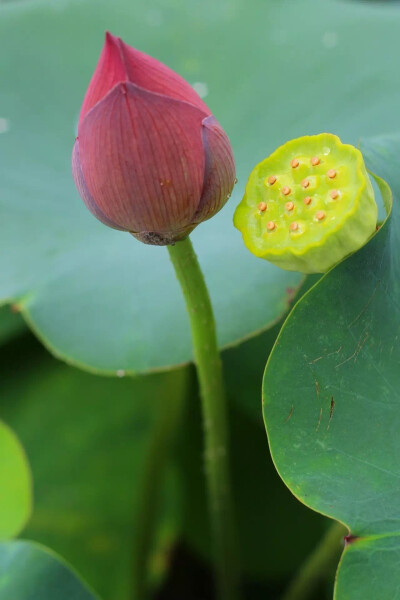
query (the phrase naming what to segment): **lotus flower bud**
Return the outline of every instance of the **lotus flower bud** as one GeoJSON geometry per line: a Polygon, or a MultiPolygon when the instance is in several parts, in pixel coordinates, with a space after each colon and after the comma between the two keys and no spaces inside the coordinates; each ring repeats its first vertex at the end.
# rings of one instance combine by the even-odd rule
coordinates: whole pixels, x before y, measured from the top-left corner
{"type": "Polygon", "coordinates": [[[343,144],[337,136],[325,133],[320,135],[302,137],[288,142],[279,148],[270,156],[256,166],[250,175],[243,200],[237,208],[234,217],[234,224],[241,231],[245,244],[252,253],[285,269],[309,273],[324,273],[336,263],[365,244],[376,229],[377,207],[371,182],[368,176],[361,153],[352,146],[343,144]]]}
{"type": "Polygon", "coordinates": [[[211,217],[221,209],[229,197],[235,181],[235,168],[231,145],[225,133],[206,105],[188,83],[165,65],[125,44],[122,40],[107,33],[103,50],[83,102],[72,158],[72,168],[76,186],[87,207],[103,223],[113,228],[129,232],[145,243],[167,245],[183,239],[201,222],[211,217]]]}

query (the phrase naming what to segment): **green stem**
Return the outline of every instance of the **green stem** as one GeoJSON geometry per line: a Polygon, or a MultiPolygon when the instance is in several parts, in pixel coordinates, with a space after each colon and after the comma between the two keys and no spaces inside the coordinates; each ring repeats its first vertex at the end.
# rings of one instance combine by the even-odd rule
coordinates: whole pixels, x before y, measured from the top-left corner
{"type": "Polygon", "coordinates": [[[343,538],[347,533],[347,529],[340,523],[335,522],[330,527],[320,542],[302,566],[281,600],[305,600],[310,597],[315,590],[321,580],[325,578],[333,564],[338,559],[340,554],[343,549],[343,538]]]}
{"type": "Polygon", "coordinates": [[[235,600],[239,598],[239,579],[237,551],[228,460],[228,419],[221,359],[218,348],[213,312],[206,284],[190,240],[188,239],[168,247],[170,257],[183,292],[190,320],[194,355],[199,381],[204,426],[206,471],[216,564],[216,581],[219,600],[235,600]]]}
{"type": "Polygon", "coordinates": [[[151,433],[144,459],[142,476],[138,486],[140,493],[135,512],[136,517],[134,541],[132,573],[132,598],[143,600],[149,597],[149,583],[148,579],[149,561],[153,545],[161,493],[166,467],[181,419],[183,407],[188,385],[188,375],[186,371],[181,373],[175,373],[172,381],[171,390],[167,398],[163,398],[159,405],[155,425],[151,433]]]}

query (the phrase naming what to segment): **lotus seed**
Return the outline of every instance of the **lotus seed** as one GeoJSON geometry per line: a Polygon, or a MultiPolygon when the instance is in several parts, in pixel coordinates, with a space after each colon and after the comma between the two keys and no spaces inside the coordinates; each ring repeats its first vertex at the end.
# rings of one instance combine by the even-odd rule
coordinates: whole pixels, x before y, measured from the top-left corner
{"type": "Polygon", "coordinates": [[[330,195],[332,199],[336,199],[339,197],[339,193],[338,190],[334,189],[330,191],[330,195]]]}
{"type": "Polygon", "coordinates": [[[332,169],[331,169],[329,170],[328,170],[327,174],[330,179],[331,179],[335,178],[337,173],[336,170],[332,169]]]}
{"type": "Polygon", "coordinates": [[[300,163],[299,164],[298,158],[297,160],[296,158],[291,161],[291,166],[292,168],[296,168],[298,167],[300,163]]]}
{"type": "Polygon", "coordinates": [[[274,222],[273,221],[269,221],[267,224],[267,229],[270,231],[274,230],[276,226],[274,222]]]}
{"type": "Polygon", "coordinates": [[[314,156],[311,160],[311,164],[312,166],[316,166],[320,164],[320,158],[318,156],[314,156]]]}
{"type": "Polygon", "coordinates": [[[316,219],[320,221],[324,219],[325,217],[325,212],[323,211],[318,211],[315,215],[316,219]]]}
{"type": "Polygon", "coordinates": [[[305,188],[309,187],[310,183],[308,179],[303,179],[303,181],[301,183],[302,187],[305,188]]]}
{"type": "Polygon", "coordinates": [[[291,188],[287,186],[284,186],[282,189],[282,193],[285,195],[289,195],[291,192],[291,188]]]}
{"type": "Polygon", "coordinates": [[[277,178],[275,176],[272,176],[268,177],[268,184],[271,185],[272,185],[276,182],[277,178]]]}
{"type": "Polygon", "coordinates": [[[312,201],[312,198],[310,196],[306,196],[308,197],[305,197],[303,202],[304,202],[305,205],[310,205],[312,201]]]}
{"type": "Polygon", "coordinates": [[[299,227],[298,223],[296,222],[292,222],[290,225],[290,230],[293,231],[297,231],[299,227]]]}
{"type": "Polygon", "coordinates": [[[294,209],[294,203],[292,202],[287,202],[285,205],[286,210],[291,211],[294,209]]]}
{"type": "Polygon", "coordinates": [[[264,212],[267,208],[267,204],[264,202],[260,202],[258,205],[258,210],[262,212],[264,212]]]}

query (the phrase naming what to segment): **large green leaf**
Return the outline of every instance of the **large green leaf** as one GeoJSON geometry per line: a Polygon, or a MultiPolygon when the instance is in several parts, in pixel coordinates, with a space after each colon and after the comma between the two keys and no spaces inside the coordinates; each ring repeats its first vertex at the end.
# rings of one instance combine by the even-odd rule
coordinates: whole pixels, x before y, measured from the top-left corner
{"type": "Polygon", "coordinates": [[[57,556],[46,548],[34,543],[24,541],[0,542],[0,600],[97,600],[95,596],[69,567],[57,556]]]}
{"type": "Polygon", "coordinates": [[[333,269],[303,297],[293,310],[281,332],[267,366],[264,383],[265,418],[272,455],[279,473],[295,495],[307,505],[346,524],[352,535],[344,553],[338,573],[335,597],[339,600],[391,600],[397,596],[400,583],[399,570],[400,439],[398,433],[400,426],[399,368],[400,356],[400,179],[398,165],[400,136],[373,139],[361,145],[369,168],[387,180],[395,194],[392,214],[367,246],[333,269]]]}
{"type": "Polygon", "coordinates": [[[0,422],[0,541],[17,535],[24,527],[31,513],[32,495],[32,485],[30,468],[24,451],[19,441],[13,432],[4,423],[0,422]]]}
{"type": "Polygon", "coordinates": [[[189,4],[183,0],[153,0],[151,6],[138,0],[63,0],[39,0],[1,6],[0,107],[0,298],[17,301],[39,336],[59,357],[88,368],[112,372],[117,370],[142,371],[183,363],[192,357],[188,318],[165,249],[143,246],[128,235],[106,229],[86,211],[72,184],[69,163],[79,106],[100,51],[105,28],[124,37],[126,41],[158,57],[208,93],[207,101],[232,138],[238,165],[239,184],[232,200],[219,216],[195,230],[193,238],[209,284],[217,318],[220,344],[224,347],[266,327],[287,307],[285,289],[299,284],[299,274],[283,272],[265,262],[252,259],[231,224],[232,212],[240,197],[250,168],[286,138],[329,129],[354,142],[360,134],[374,134],[392,127],[400,99],[400,72],[387,57],[399,55],[400,7],[315,0],[291,1],[227,0],[218,4],[211,0],[189,4]]]}
{"type": "Polygon", "coordinates": [[[166,471],[169,443],[160,427],[166,414],[171,415],[186,390],[186,372],[182,370],[152,376],[116,379],[96,377],[58,363],[33,340],[21,339],[1,350],[0,361],[4,372],[2,376],[2,415],[18,434],[29,456],[35,487],[35,505],[32,517],[24,535],[53,549],[73,564],[90,584],[105,598],[124,600],[132,597],[132,590],[138,582],[134,578],[135,566],[141,558],[137,544],[142,521],[149,513],[149,504],[157,501],[152,511],[155,532],[150,541],[150,571],[154,582],[163,575],[168,565],[167,554],[176,537],[179,521],[178,489],[171,471],[166,471]],[[145,514],[139,514],[145,500],[142,496],[145,484],[153,486],[146,499],[145,514]],[[158,456],[154,454],[154,444],[158,445],[158,456]]]}
{"type": "Polygon", "coordinates": [[[388,535],[380,536],[368,536],[352,544],[346,548],[341,562],[339,566],[339,570],[335,593],[335,600],[367,600],[371,599],[392,600],[398,598],[399,581],[400,545],[400,536],[397,534],[392,536],[388,535]]]}

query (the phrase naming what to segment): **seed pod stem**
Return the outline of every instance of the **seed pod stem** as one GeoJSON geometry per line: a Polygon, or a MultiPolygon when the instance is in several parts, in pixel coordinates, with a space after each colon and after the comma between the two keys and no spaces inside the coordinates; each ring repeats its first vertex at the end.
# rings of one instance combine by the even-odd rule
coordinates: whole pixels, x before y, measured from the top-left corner
{"type": "Polygon", "coordinates": [[[226,396],[223,378],[221,358],[218,349],[213,311],[206,284],[190,239],[188,238],[168,247],[170,258],[173,265],[184,296],[191,326],[194,357],[199,381],[204,428],[205,458],[210,511],[215,550],[216,566],[217,596],[218,600],[239,600],[239,584],[236,529],[234,522],[230,476],[228,463],[229,449],[226,396]]]}

